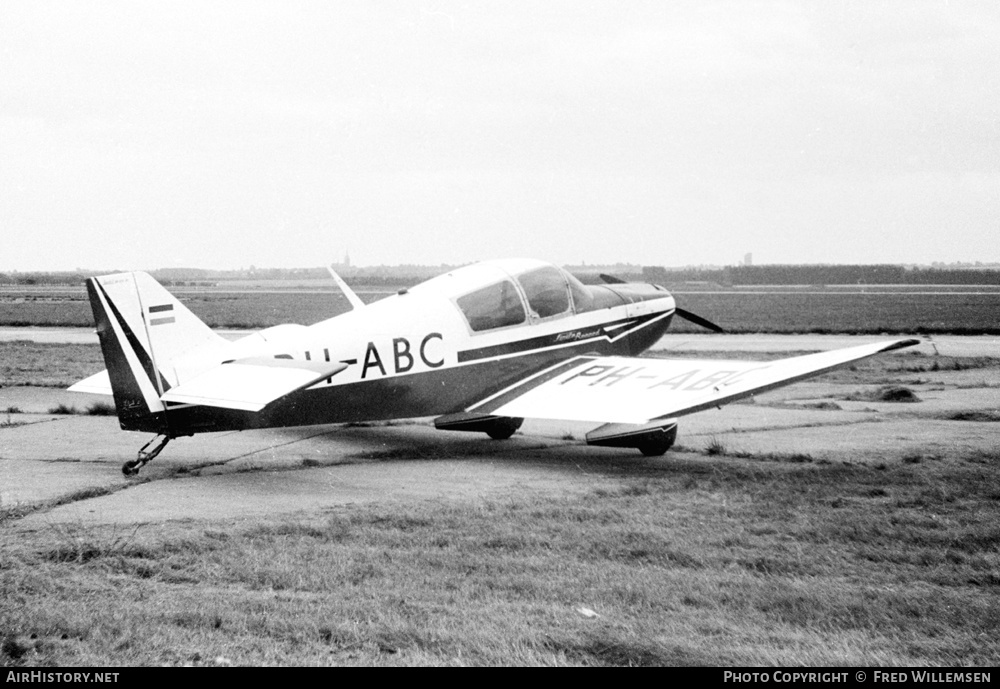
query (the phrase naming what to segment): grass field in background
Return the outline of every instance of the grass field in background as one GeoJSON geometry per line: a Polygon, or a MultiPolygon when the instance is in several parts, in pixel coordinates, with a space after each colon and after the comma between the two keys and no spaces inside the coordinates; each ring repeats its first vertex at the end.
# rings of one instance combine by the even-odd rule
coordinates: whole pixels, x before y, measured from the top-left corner
{"type": "MultiPolygon", "coordinates": [[[[1000,334],[1000,292],[945,290],[928,294],[906,290],[850,291],[843,288],[816,288],[768,292],[754,289],[735,291],[675,292],[678,305],[722,325],[730,333],[853,333],[857,334],[906,333],[1000,334]]],[[[283,323],[312,324],[348,310],[347,300],[331,286],[328,292],[306,291],[232,291],[184,288],[176,292],[179,299],[210,326],[222,328],[260,328],[283,323]]],[[[7,290],[0,291],[0,326],[93,326],[93,317],[84,290],[7,290]]],[[[372,301],[393,293],[382,288],[357,288],[363,300],[372,301]]],[[[678,332],[694,332],[700,329],[678,319],[671,328],[678,332]]]]}

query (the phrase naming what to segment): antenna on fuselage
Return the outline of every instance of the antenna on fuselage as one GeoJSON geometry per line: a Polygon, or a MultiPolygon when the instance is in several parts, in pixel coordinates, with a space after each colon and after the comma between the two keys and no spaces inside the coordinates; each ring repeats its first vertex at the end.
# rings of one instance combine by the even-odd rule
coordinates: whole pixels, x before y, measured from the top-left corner
{"type": "Polygon", "coordinates": [[[362,308],[366,305],[347,284],[333,269],[334,268],[328,266],[327,269],[329,273],[350,303],[353,309],[358,309],[362,308]]]}

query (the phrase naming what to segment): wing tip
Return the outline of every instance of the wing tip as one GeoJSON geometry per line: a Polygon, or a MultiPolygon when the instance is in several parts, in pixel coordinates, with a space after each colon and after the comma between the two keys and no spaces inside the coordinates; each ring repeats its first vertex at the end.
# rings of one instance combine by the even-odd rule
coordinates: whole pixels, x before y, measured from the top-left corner
{"type": "Polygon", "coordinates": [[[910,338],[908,339],[895,341],[888,344],[879,351],[883,352],[893,351],[921,344],[922,340],[914,338],[910,338]]]}

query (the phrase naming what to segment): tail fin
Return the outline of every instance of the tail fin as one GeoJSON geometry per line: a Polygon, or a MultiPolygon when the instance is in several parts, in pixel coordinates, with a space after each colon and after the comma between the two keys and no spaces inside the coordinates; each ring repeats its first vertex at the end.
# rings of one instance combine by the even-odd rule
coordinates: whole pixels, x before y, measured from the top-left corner
{"type": "Polygon", "coordinates": [[[213,332],[187,308],[146,273],[132,272],[91,278],[87,282],[87,288],[120,422],[122,429],[168,433],[165,404],[161,401],[161,395],[178,383],[173,363],[182,357],[207,346],[223,347],[229,344],[213,332]]]}

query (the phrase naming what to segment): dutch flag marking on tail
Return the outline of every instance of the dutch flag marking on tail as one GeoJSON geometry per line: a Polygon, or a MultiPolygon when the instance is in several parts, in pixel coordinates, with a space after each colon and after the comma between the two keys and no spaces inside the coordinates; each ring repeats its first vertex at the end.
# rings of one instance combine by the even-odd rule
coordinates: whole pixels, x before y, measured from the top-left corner
{"type": "Polygon", "coordinates": [[[150,316],[149,325],[154,326],[172,323],[176,322],[175,317],[171,316],[157,317],[155,318],[151,316],[155,313],[160,313],[172,311],[174,307],[172,304],[164,304],[162,305],[150,306],[148,311],[150,316]]]}

